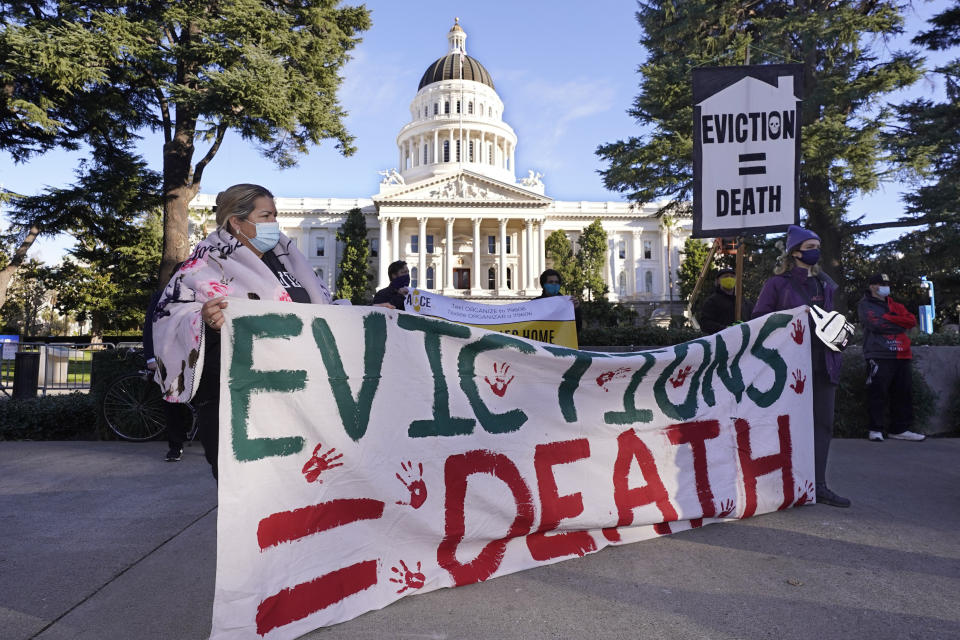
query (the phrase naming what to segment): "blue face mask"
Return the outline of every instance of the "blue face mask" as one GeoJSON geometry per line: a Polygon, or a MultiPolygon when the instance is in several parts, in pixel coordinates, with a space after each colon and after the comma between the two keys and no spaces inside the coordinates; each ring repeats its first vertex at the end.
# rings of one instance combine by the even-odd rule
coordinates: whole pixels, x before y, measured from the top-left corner
{"type": "Polygon", "coordinates": [[[891,290],[889,286],[878,286],[877,290],[877,294],[881,297],[885,298],[890,296],[891,290]]]}
{"type": "Polygon", "coordinates": [[[410,282],[410,274],[405,274],[395,277],[390,283],[392,288],[398,290],[408,286],[410,282]]]}
{"type": "Polygon", "coordinates": [[[560,290],[560,284],[554,283],[548,283],[543,286],[545,292],[549,295],[555,295],[559,294],[560,290]]]}
{"type": "Polygon", "coordinates": [[[799,259],[804,263],[811,266],[816,265],[819,261],[821,253],[819,248],[815,249],[801,250],[800,252],[801,256],[799,259]]]}
{"type": "Polygon", "coordinates": [[[246,237],[253,247],[262,253],[266,253],[275,247],[279,241],[280,237],[280,231],[279,222],[269,222],[255,223],[256,233],[256,237],[246,237]]]}

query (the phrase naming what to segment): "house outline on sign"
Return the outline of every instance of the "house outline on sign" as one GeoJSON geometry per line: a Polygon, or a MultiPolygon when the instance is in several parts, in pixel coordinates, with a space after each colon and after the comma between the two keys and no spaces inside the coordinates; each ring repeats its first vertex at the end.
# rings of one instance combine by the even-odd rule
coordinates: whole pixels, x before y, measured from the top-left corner
{"type": "Polygon", "coordinates": [[[795,222],[797,214],[797,182],[799,159],[799,98],[795,95],[794,75],[776,75],[777,85],[748,75],[719,90],[696,104],[696,139],[699,143],[701,228],[704,233],[714,231],[718,235],[728,235],[731,230],[743,231],[782,228],[795,222]]]}

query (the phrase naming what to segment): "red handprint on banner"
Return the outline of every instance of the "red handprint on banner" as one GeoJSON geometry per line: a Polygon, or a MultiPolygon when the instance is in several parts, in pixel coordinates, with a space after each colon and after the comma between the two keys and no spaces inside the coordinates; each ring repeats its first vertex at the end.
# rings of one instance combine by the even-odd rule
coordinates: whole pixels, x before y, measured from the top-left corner
{"type": "Polygon", "coordinates": [[[485,382],[489,385],[494,394],[500,397],[504,396],[508,386],[516,376],[511,376],[509,380],[506,380],[506,376],[509,369],[510,365],[504,362],[500,364],[500,368],[498,373],[497,363],[493,364],[494,373],[495,375],[494,382],[491,382],[488,377],[484,377],[485,382]]]}
{"type": "Polygon", "coordinates": [[[319,453],[323,443],[318,443],[313,452],[312,456],[302,468],[302,472],[307,482],[317,482],[322,483],[319,477],[323,471],[340,466],[344,466],[342,462],[336,462],[343,457],[343,454],[332,455],[336,452],[336,448],[332,448],[321,455],[319,453]]]}
{"type": "Polygon", "coordinates": [[[605,386],[606,383],[615,378],[621,378],[626,376],[631,370],[629,367],[622,367],[615,370],[603,372],[596,379],[596,384],[605,390],[605,392],[610,392],[605,386]]]}
{"type": "Polygon", "coordinates": [[[728,516],[734,511],[735,507],[735,503],[733,499],[727,498],[722,501],[718,506],[717,511],[715,517],[719,518],[723,518],[728,516]]]}
{"type": "Polygon", "coordinates": [[[425,582],[425,576],[421,571],[421,562],[417,561],[415,573],[409,569],[403,560],[399,560],[402,571],[396,567],[390,567],[397,576],[389,578],[389,581],[398,584],[403,585],[396,593],[400,594],[408,590],[416,590],[424,586],[425,582]]]}
{"type": "Polygon", "coordinates": [[[406,479],[398,473],[395,474],[398,479],[410,493],[409,502],[397,501],[396,504],[401,505],[407,505],[417,509],[424,504],[427,498],[427,491],[425,483],[422,478],[423,474],[423,467],[422,463],[418,463],[419,477],[414,477],[413,470],[413,464],[409,461],[405,463],[401,462],[401,466],[406,479]]]}
{"type": "Polygon", "coordinates": [[[810,504],[813,502],[815,495],[815,490],[813,485],[810,481],[806,481],[805,485],[802,489],[798,487],[798,492],[797,499],[795,503],[796,506],[801,506],[806,504],[810,504]]]}
{"type": "Polygon", "coordinates": [[[676,373],[676,377],[668,378],[675,389],[683,385],[687,377],[692,370],[692,366],[689,365],[684,368],[676,373]]]}
{"type": "Polygon", "coordinates": [[[805,329],[801,320],[797,319],[792,323],[793,331],[791,336],[796,344],[803,344],[805,329]]]}
{"type": "Polygon", "coordinates": [[[789,387],[794,390],[796,394],[802,394],[805,386],[805,382],[806,378],[803,374],[802,370],[799,369],[791,373],[795,383],[790,384],[789,387]]]}

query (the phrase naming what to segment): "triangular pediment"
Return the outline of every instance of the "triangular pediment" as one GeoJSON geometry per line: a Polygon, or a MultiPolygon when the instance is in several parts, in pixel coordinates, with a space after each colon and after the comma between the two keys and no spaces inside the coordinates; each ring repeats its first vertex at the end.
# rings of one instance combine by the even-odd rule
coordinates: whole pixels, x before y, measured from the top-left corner
{"type": "Polygon", "coordinates": [[[409,204],[447,206],[527,206],[541,207],[549,205],[552,199],[515,185],[508,184],[468,170],[463,170],[453,174],[432,177],[418,182],[404,185],[400,188],[387,194],[373,197],[377,206],[405,205],[409,204]]]}

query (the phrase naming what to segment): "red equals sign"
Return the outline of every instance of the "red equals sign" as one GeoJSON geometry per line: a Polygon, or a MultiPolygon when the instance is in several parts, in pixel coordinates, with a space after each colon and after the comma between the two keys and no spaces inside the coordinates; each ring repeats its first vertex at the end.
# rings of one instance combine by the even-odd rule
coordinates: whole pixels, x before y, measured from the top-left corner
{"type": "Polygon", "coordinates": [[[766,162],[766,153],[749,153],[747,154],[739,154],[739,162],[741,166],[739,168],[739,175],[747,175],[766,174],[766,167],[763,165],[743,166],[745,163],[766,162]]]}
{"type": "MultiPolygon", "coordinates": [[[[262,636],[274,629],[299,620],[377,584],[377,560],[367,560],[334,571],[281,591],[264,599],[258,606],[256,618],[257,633],[262,636]]],[[[275,513],[260,520],[257,535],[261,552],[272,547],[363,520],[375,520],[382,517],[384,502],[372,499],[339,499],[289,511],[275,513]]]]}

